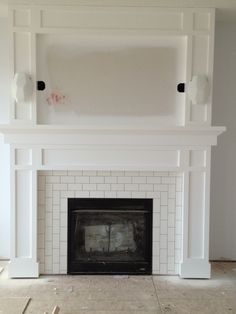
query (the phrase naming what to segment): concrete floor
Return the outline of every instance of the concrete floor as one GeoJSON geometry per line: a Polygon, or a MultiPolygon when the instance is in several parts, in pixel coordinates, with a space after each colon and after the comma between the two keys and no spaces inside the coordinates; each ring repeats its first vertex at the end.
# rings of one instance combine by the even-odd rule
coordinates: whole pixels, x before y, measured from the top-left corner
{"type": "Polygon", "coordinates": [[[212,279],[208,280],[191,280],[181,279],[175,276],[77,276],[42,276],[38,279],[7,279],[7,266],[0,276],[0,297],[23,297],[27,296],[32,298],[24,314],[42,314],[45,312],[51,313],[54,306],[57,305],[61,308],[60,313],[69,314],[142,314],[175,313],[182,314],[189,313],[193,314],[198,313],[212,313],[217,314],[232,313],[236,313],[236,263],[220,262],[222,263],[213,263],[212,279]]]}

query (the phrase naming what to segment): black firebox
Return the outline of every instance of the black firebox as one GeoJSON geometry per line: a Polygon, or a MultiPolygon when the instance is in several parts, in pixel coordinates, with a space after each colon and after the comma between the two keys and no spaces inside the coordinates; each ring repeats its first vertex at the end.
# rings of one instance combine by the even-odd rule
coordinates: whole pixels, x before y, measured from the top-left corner
{"type": "Polygon", "coordinates": [[[109,199],[73,198],[68,200],[68,274],[152,274],[152,199],[109,199]]]}

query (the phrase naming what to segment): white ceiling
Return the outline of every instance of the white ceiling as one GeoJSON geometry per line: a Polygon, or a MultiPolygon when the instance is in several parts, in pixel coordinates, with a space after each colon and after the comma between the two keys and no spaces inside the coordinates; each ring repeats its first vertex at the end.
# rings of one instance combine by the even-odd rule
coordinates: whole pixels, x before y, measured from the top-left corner
{"type": "Polygon", "coordinates": [[[236,22],[236,0],[13,0],[0,0],[0,16],[7,16],[7,4],[35,4],[58,5],[87,5],[85,6],[94,5],[99,5],[138,6],[148,6],[171,7],[203,7],[216,8],[216,17],[217,21],[221,21],[236,22]]]}

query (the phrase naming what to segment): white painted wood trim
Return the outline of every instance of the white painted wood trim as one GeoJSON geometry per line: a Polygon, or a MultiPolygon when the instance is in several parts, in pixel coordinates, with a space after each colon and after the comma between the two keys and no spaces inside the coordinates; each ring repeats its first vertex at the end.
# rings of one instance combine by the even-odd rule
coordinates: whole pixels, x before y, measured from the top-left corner
{"type": "MultiPolygon", "coordinates": [[[[210,147],[217,144],[217,136],[226,130],[222,127],[211,127],[211,96],[207,105],[193,107],[186,95],[184,115],[181,119],[183,126],[168,128],[105,128],[97,126],[49,126],[37,124],[37,105],[36,92],[35,90],[30,107],[19,109],[19,115],[12,100],[10,125],[0,127],[0,133],[4,134],[5,143],[9,143],[11,147],[11,254],[10,277],[38,277],[36,216],[37,210],[37,171],[42,169],[101,170],[107,169],[128,170],[182,171],[184,175],[183,213],[183,240],[182,261],[180,267],[180,276],[187,278],[210,278],[210,266],[208,260],[208,252],[210,176],[210,147]],[[17,219],[21,212],[27,212],[28,221],[22,226],[17,219]],[[198,192],[201,206],[198,212],[193,201],[198,192]],[[17,230],[24,227],[27,233],[16,239],[17,230]],[[27,183],[24,189],[18,186],[21,182],[16,182],[16,176],[21,173],[20,181],[27,183]],[[203,190],[195,183],[199,181],[204,184],[203,190]],[[197,218],[195,226],[192,219],[191,215],[197,218]],[[195,230],[204,230],[198,234],[195,230]],[[199,242],[196,247],[196,236],[199,242]],[[192,177],[193,185],[189,184],[192,177]],[[189,157],[193,154],[193,160],[189,157]]],[[[179,36],[187,38],[186,81],[190,80],[193,74],[206,74],[212,82],[213,63],[214,27],[215,13],[214,9],[188,8],[158,8],[149,1],[147,5],[143,2],[141,6],[129,6],[124,1],[122,5],[111,5],[107,2],[96,6],[95,2],[89,5],[66,6],[9,5],[10,57],[11,55],[10,74],[12,78],[17,70],[14,62],[18,59],[18,67],[24,71],[30,71],[34,81],[37,75],[36,60],[36,38],[38,34],[65,34],[76,33],[85,36],[117,36],[127,36],[137,34],[141,36],[179,36]],[[139,23],[135,22],[138,15],[139,23]]]]}
{"type": "Polygon", "coordinates": [[[204,278],[209,278],[208,249],[209,211],[209,198],[210,188],[209,184],[210,168],[210,145],[216,144],[217,135],[222,132],[225,128],[206,128],[205,132],[197,130],[191,130],[187,140],[183,134],[189,132],[181,128],[179,135],[173,135],[178,130],[157,130],[153,135],[153,131],[144,133],[135,131],[115,131],[108,135],[106,131],[102,130],[99,136],[87,131],[83,137],[78,129],[65,129],[63,135],[63,130],[51,129],[45,133],[40,132],[40,128],[33,128],[32,135],[28,128],[14,128],[0,129],[11,148],[11,252],[10,277],[38,277],[37,250],[37,227],[36,223],[37,209],[37,170],[129,170],[174,171],[183,172],[184,176],[183,211],[183,243],[182,260],[180,271],[181,277],[204,278]],[[203,208],[199,212],[202,216],[198,217],[198,221],[204,221],[204,234],[199,236],[204,253],[201,258],[189,257],[189,248],[194,238],[189,239],[189,209],[189,173],[206,173],[206,183],[201,197],[206,196],[203,208]],[[17,198],[21,209],[24,204],[29,204],[26,209],[30,220],[30,225],[21,226],[21,228],[29,228],[30,242],[16,242],[17,209],[16,204],[17,198]],[[15,178],[15,174],[23,171],[23,175],[31,174],[31,184],[25,185],[23,189],[18,187],[15,178]],[[205,145],[196,143],[201,140],[202,144],[210,131],[210,141],[205,145]],[[190,152],[194,152],[194,160],[190,162],[190,152]],[[27,256],[22,255],[16,252],[27,252],[27,256]],[[30,205],[27,199],[31,195],[30,205]],[[172,145],[168,139],[172,137],[172,145]],[[45,158],[45,153],[50,155],[45,158]],[[46,142],[50,137],[50,143],[46,142]],[[20,199],[18,193],[21,193],[20,199]],[[206,153],[206,161],[204,158],[206,153]],[[199,263],[199,267],[195,268],[199,263]]]}
{"type": "Polygon", "coordinates": [[[210,180],[210,156],[211,150],[209,146],[204,152],[205,158],[204,167],[190,167],[190,156],[191,150],[185,150],[183,161],[185,164],[184,177],[183,208],[182,219],[183,219],[182,258],[180,265],[180,276],[183,278],[210,278],[209,249],[209,212],[210,180]],[[202,208],[191,208],[192,204],[191,199],[193,195],[190,191],[191,186],[190,183],[190,175],[196,173],[194,174],[204,175],[204,182],[202,192],[200,194],[198,188],[202,188],[197,186],[195,191],[194,189],[194,197],[202,200],[202,208]],[[192,214],[199,217],[194,223],[194,230],[190,230],[193,226],[190,216],[191,211],[195,211],[192,214]],[[198,249],[195,248],[198,242],[198,249]]]}
{"type": "MultiPolygon", "coordinates": [[[[9,21],[11,38],[19,34],[26,33],[30,34],[30,49],[28,50],[31,66],[31,74],[34,81],[36,77],[36,39],[38,34],[64,34],[77,33],[83,36],[104,36],[111,35],[128,36],[133,34],[140,36],[147,36],[151,35],[160,36],[170,36],[187,37],[186,83],[189,81],[194,73],[193,68],[193,63],[199,65],[201,72],[209,77],[210,82],[212,82],[213,64],[214,29],[215,13],[214,9],[198,8],[163,8],[144,6],[122,6],[106,5],[102,6],[82,5],[75,6],[71,5],[66,6],[34,5],[9,5],[9,21]],[[209,39],[209,44],[205,49],[201,51],[201,56],[196,55],[195,60],[193,57],[200,47],[193,45],[193,38],[201,38],[204,36],[209,39]],[[203,59],[208,60],[207,66],[202,69],[201,64],[203,59]],[[194,22],[197,16],[197,26],[194,22]],[[18,21],[15,17],[19,16],[18,21]],[[137,23],[137,15],[139,18],[137,23]]],[[[181,123],[186,126],[191,125],[211,125],[211,96],[207,105],[203,107],[192,107],[186,95],[185,104],[185,111],[181,113],[182,117],[177,116],[176,124],[181,123]]],[[[26,111],[17,116],[13,103],[11,114],[11,123],[18,124],[30,124],[37,125],[37,103],[36,94],[34,90],[30,111],[30,113],[26,111]],[[22,118],[22,114],[27,116],[22,118]]],[[[12,78],[15,72],[14,62],[18,49],[25,45],[24,38],[19,38],[17,42],[18,47],[14,47],[12,39],[10,42],[10,48],[12,52],[11,60],[12,78]]]]}

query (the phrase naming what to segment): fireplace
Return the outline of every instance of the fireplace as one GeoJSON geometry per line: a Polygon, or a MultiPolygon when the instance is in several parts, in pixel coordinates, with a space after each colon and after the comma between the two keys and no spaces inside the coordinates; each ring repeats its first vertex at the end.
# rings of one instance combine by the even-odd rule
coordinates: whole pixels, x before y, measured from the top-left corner
{"type": "Polygon", "coordinates": [[[77,198],[72,198],[68,200],[68,274],[152,274],[152,199],[107,199],[77,198]]]}
{"type": "MultiPolygon", "coordinates": [[[[67,261],[67,198],[130,198],[153,199],[152,274],[178,274],[184,278],[210,278],[209,249],[209,218],[211,147],[217,144],[217,136],[226,131],[224,127],[211,126],[212,107],[212,84],[214,41],[214,9],[202,8],[161,8],[146,6],[62,6],[53,9],[46,6],[25,6],[11,5],[9,9],[10,77],[22,72],[30,75],[34,87],[32,97],[25,102],[19,103],[11,99],[9,114],[9,124],[0,126],[0,131],[4,136],[4,142],[10,146],[10,159],[11,247],[9,276],[13,278],[38,277],[40,273],[64,274],[68,272],[67,261]],[[200,74],[206,76],[211,87],[207,102],[197,105],[192,102],[188,93],[177,93],[178,83],[186,84],[186,89],[193,77],[200,74]],[[48,171],[49,177],[41,180],[45,187],[37,196],[37,177],[39,171],[48,171]],[[177,184],[176,173],[182,173],[182,189],[177,191],[177,184]],[[46,90],[42,91],[35,88],[41,80],[46,82],[46,90]],[[110,175],[100,178],[100,173],[107,171],[110,175]],[[116,175],[116,171],[125,173],[116,175]],[[85,71],[78,71],[78,66],[85,71]]],[[[97,222],[102,223],[97,213],[97,222]]]]}

